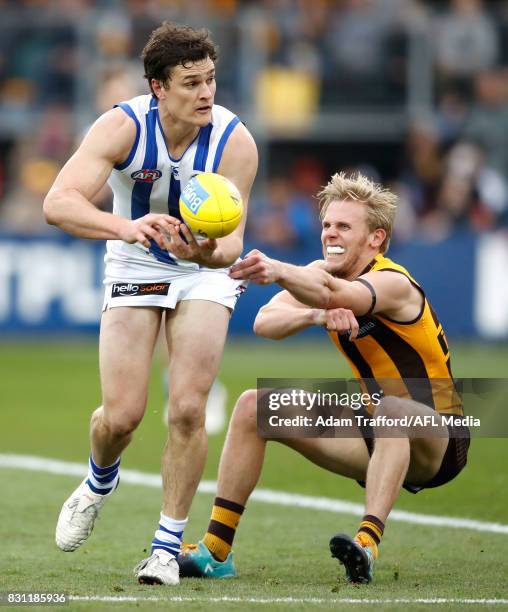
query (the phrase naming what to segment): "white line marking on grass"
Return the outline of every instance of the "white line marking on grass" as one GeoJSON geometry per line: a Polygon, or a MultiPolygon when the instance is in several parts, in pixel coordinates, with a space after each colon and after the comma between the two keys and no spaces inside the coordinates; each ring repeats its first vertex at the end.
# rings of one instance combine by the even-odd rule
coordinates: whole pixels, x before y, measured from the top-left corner
{"type": "MultiPolygon", "coordinates": [[[[306,508],[356,516],[364,516],[364,505],[335,499],[288,493],[266,489],[256,489],[251,496],[250,501],[256,501],[276,505],[306,508]]],[[[414,524],[461,529],[504,534],[508,534],[508,525],[454,517],[416,513],[399,510],[393,510],[390,515],[390,520],[414,524]]],[[[32,456],[9,454],[0,454],[0,467],[36,471],[69,476],[77,476],[84,477],[87,472],[87,465],[32,456]]],[[[135,470],[121,469],[121,483],[158,488],[162,487],[160,475],[141,472],[135,470]]],[[[198,488],[198,492],[216,494],[216,481],[202,481],[198,488]]]]}
{"type": "Polygon", "coordinates": [[[402,598],[384,599],[324,598],[300,598],[284,597],[276,598],[236,597],[231,596],[213,597],[196,597],[178,596],[156,597],[149,596],[145,597],[129,596],[69,596],[70,601],[97,601],[115,603],[163,602],[184,603],[192,602],[209,603],[230,603],[285,604],[357,604],[361,605],[370,604],[378,605],[383,604],[391,605],[398,604],[408,605],[413,604],[427,604],[431,605],[440,604],[487,605],[499,604],[508,605],[508,599],[465,599],[447,598],[413,599],[402,598]]]}

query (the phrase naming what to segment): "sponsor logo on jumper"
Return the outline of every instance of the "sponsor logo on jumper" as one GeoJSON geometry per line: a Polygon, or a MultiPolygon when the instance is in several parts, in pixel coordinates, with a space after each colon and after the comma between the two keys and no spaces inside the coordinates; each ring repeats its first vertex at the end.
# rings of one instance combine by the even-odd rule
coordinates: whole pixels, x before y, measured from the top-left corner
{"type": "Polygon", "coordinates": [[[375,322],[371,320],[369,320],[360,326],[357,336],[359,338],[369,335],[370,331],[375,327],[375,322]]]}
{"type": "Polygon", "coordinates": [[[161,178],[162,174],[161,170],[155,169],[142,169],[136,171],[131,174],[131,178],[138,182],[152,183],[161,178]]]}
{"type": "Polygon", "coordinates": [[[183,191],[181,198],[187,208],[194,214],[196,214],[203,203],[209,198],[209,194],[199,183],[195,177],[188,182],[183,191]]]}
{"type": "Polygon", "coordinates": [[[179,180],[179,166],[177,165],[171,165],[171,170],[172,174],[176,180],[179,180]]]}
{"type": "Polygon", "coordinates": [[[168,295],[170,283],[128,283],[124,284],[116,283],[112,285],[112,298],[118,297],[150,295],[168,295]]]}

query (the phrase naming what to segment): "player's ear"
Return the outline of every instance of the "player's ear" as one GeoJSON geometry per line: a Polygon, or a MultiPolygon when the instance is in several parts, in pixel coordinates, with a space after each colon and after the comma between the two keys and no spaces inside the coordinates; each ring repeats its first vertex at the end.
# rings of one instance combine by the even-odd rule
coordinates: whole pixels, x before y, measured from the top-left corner
{"type": "Polygon", "coordinates": [[[374,232],[371,232],[370,237],[370,245],[375,248],[380,248],[384,241],[386,237],[386,232],[385,230],[381,228],[377,228],[374,232]]]}
{"type": "Polygon", "coordinates": [[[154,93],[157,98],[162,100],[165,99],[166,95],[166,89],[164,86],[163,82],[152,78],[151,82],[151,86],[154,93]]]}

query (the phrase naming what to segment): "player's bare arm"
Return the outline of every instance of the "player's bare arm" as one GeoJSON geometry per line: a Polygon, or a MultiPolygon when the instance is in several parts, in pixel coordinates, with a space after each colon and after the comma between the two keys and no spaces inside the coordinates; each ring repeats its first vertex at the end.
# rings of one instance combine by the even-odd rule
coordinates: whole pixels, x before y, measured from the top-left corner
{"type": "Polygon", "coordinates": [[[136,128],[134,122],[120,109],[112,109],[99,118],[88,132],[79,148],[61,170],[44,201],[44,212],[47,222],[58,227],[75,236],[91,239],[117,239],[132,243],[139,242],[148,247],[152,238],[164,249],[167,242],[162,231],[168,232],[172,226],[181,222],[170,215],[156,214],[149,214],[139,219],[129,220],[97,209],[91,201],[105,184],[115,164],[122,162],[127,157],[136,138],[136,128]]]}
{"type": "Polygon", "coordinates": [[[243,279],[248,280],[256,284],[265,285],[276,283],[285,289],[299,302],[312,308],[325,309],[329,307],[331,291],[328,285],[333,278],[320,266],[308,266],[304,267],[288,264],[268,257],[260,251],[256,249],[247,254],[243,261],[231,267],[230,276],[235,279],[243,279]]]}
{"type": "Polygon", "coordinates": [[[283,339],[313,326],[325,327],[328,331],[335,331],[348,334],[350,340],[356,338],[359,326],[354,314],[351,310],[340,308],[328,310],[311,308],[297,301],[286,290],[278,294],[267,304],[260,309],[254,323],[254,331],[258,335],[275,340],[283,339]]]}
{"type": "Polygon", "coordinates": [[[237,260],[243,249],[243,237],[246,223],[248,203],[253,182],[257,171],[258,161],[257,149],[254,140],[245,126],[239,123],[232,132],[228,140],[217,172],[231,180],[238,189],[242,198],[244,209],[242,219],[236,229],[227,236],[216,240],[212,239],[201,240],[197,241],[187,227],[182,225],[181,229],[187,243],[180,236],[177,227],[170,229],[171,242],[168,249],[177,257],[190,260],[210,268],[220,268],[229,266],[237,260]]]}
{"type": "Polygon", "coordinates": [[[304,330],[312,326],[325,324],[324,310],[312,308],[299,302],[287,291],[282,291],[276,295],[265,305],[259,310],[254,323],[254,331],[257,335],[276,340],[280,340],[304,330]]]}
{"type": "MultiPolygon", "coordinates": [[[[320,326],[332,331],[350,334],[350,339],[354,339],[358,331],[358,323],[352,311],[347,309],[340,308],[328,310],[313,308],[298,301],[287,291],[282,291],[274,296],[266,305],[261,308],[256,317],[254,324],[254,331],[257,335],[276,340],[280,340],[304,330],[312,326],[320,326]]],[[[319,267],[322,262],[314,262],[307,267],[319,267]]]]}
{"type": "Polygon", "coordinates": [[[422,295],[403,274],[388,271],[367,273],[358,278],[366,281],[367,285],[356,279],[352,281],[336,278],[326,271],[324,262],[319,266],[300,267],[269,258],[259,251],[255,250],[231,269],[231,277],[236,278],[243,278],[258,284],[269,284],[276,283],[285,289],[299,302],[313,308],[324,309],[344,308],[350,310],[356,315],[364,315],[369,312],[386,315],[401,321],[411,320],[418,316],[423,300],[422,295]],[[375,295],[375,303],[373,308],[373,291],[375,295]]]}

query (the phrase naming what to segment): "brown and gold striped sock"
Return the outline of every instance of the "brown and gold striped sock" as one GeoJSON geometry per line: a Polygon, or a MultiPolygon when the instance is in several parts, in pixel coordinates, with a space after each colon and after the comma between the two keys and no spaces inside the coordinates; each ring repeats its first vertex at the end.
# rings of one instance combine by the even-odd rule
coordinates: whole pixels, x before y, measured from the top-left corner
{"type": "Polygon", "coordinates": [[[378,548],[384,532],[384,523],[374,515],[365,515],[362,520],[355,538],[362,546],[370,546],[372,550],[374,559],[378,557],[378,548]]]}
{"type": "Polygon", "coordinates": [[[214,502],[210,522],[206,533],[202,541],[210,551],[214,558],[221,562],[225,560],[230,552],[237,527],[244,509],[242,505],[236,503],[216,496],[214,502]]]}

